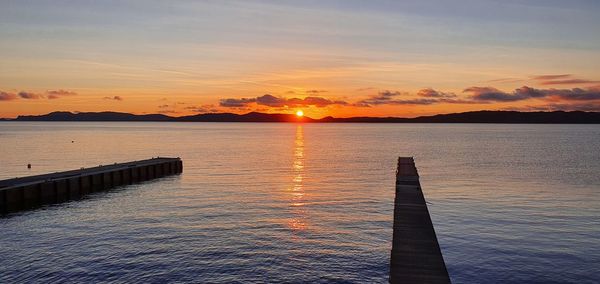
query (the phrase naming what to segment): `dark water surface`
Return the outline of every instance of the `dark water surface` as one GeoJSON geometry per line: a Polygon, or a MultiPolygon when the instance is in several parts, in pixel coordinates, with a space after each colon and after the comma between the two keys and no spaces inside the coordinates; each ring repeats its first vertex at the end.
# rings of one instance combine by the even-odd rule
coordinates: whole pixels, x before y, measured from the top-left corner
{"type": "Polygon", "coordinates": [[[1,122],[0,127],[0,179],[159,156],[180,156],[184,161],[184,174],[95,194],[84,200],[62,204],[0,218],[0,283],[69,281],[74,282],[180,282],[184,281],[209,283],[292,282],[386,283],[387,279],[392,227],[395,164],[397,156],[415,156],[423,188],[451,277],[455,283],[597,283],[600,279],[600,125],[471,125],[449,124],[295,124],[209,123],[41,123],[1,122]]]}

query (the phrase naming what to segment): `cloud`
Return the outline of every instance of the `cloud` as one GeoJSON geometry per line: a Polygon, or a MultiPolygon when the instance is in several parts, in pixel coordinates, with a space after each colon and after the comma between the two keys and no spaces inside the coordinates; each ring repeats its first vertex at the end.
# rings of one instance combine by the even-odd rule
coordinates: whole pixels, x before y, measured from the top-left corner
{"type": "Polygon", "coordinates": [[[50,90],[46,91],[47,97],[49,99],[56,99],[65,96],[73,96],[78,94],[75,92],[60,89],[58,90],[50,90]]]}
{"type": "Polygon", "coordinates": [[[376,105],[389,104],[393,104],[393,98],[402,94],[401,92],[395,91],[384,90],[375,95],[371,95],[368,99],[361,100],[355,103],[356,106],[367,106],[376,105]]]}
{"type": "Polygon", "coordinates": [[[159,111],[158,112],[158,113],[163,114],[177,114],[181,112],[174,110],[161,110],[159,111]]]}
{"type": "Polygon", "coordinates": [[[244,98],[238,99],[228,98],[230,99],[221,99],[219,103],[220,106],[225,107],[244,107],[251,103],[255,102],[256,100],[255,98],[251,99],[244,98]]]}
{"type": "Polygon", "coordinates": [[[419,90],[417,93],[417,95],[422,97],[437,98],[452,98],[457,96],[456,94],[452,93],[440,92],[435,90],[431,88],[427,88],[425,89],[419,90]]]}
{"type": "Polygon", "coordinates": [[[165,105],[159,105],[158,108],[167,108],[170,106],[167,104],[163,104],[165,105]]]}
{"type": "Polygon", "coordinates": [[[527,97],[523,97],[519,95],[506,93],[495,88],[491,87],[470,87],[463,90],[463,92],[472,93],[472,100],[483,101],[510,102],[522,100],[527,99],[527,97]]]}
{"type": "Polygon", "coordinates": [[[587,89],[578,88],[568,89],[537,89],[526,86],[523,86],[510,93],[504,92],[492,87],[471,87],[464,90],[464,91],[472,94],[471,99],[478,101],[509,102],[519,101],[537,98],[544,98],[552,100],[595,100],[600,99],[600,89],[591,88],[587,89]]]}
{"type": "Polygon", "coordinates": [[[557,98],[564,100],[580,101],[595,100],[600,100],[600,88],[591,88],[587,89],[579,88],[575,88],[571,89],[558,89],[538,90],[543,93],[547,96],[557,98]]]}
{"type": "Polygon", "coordinates": [[[565,80],[561,80],[547,81],[541,82],[542,85],[564,85],[583,84],[595,84],[600,83],[600,81],[595,80],[575,79],[569,79],[565,80]]]}
{"type": "Polygon", "coordinates": [[[190,110],[194,112],[201,113],[216,113],[220,111],[212,104],[204,104],[206,105],[196,106],[191,106],[185,107],[186,110],[190,110]]]}
{"type": "Polygon", "coordinates": [[[324,107],[332,105],[348,105],[347,102],[340,100],[331,100],[326,98],[315,96],[308,96],[304,98],[291,98],[277,97],[266,93],[265,95],[254,98],[247,98],[235,99],[231,98],[227,99],[220,99],[219,105],[223,107],[245,107],[253,103],[260,105],[272,107],[298,107],[309,106],[324,107]]]}
{"type": "Polygon", "coordinates": [[[16,94],[2,91],[0,91],[0,101],[6,101],[13,100],[17,99],[17,95],[16,94]]]}
{"type": "Polygon", "coordinates": [[[304,106],[306,105],[320,107],[325,107],[331,105],[347,105],[348,103],[344,101],[340,100],[332,100],[321,97],[306,97],[302,100],[294,98],[288,100],[289,103],[292,103],[292,107],[294,106],[292,102],[295,102],[297,106],[304,106]]]}
{"type": "Polygon", "coordinates": [[[110,100],[123,101],[124,99],[120,96],[115,96],[111,97],[108,96],[103,98],[105,100],[110,100]]]}
{"type": "Polygon", "coordinates": [[[352,105],[362,107],[368,107],[376,105],[429,105],[445,103],[452,104],[466,104],[481,103],[469,100],[455,99],[456,95],[452,93],[440,92],[430,88],[418,90],[417,95],[422,98],[398,99],[394,98],[403,95],[408,95],[410,94],[398,91],[391,91],[387,90],[379,92],[377,95],[373,95],[366,99],[357,102],[352,105]]]}
{"type": "Polygon", "coordinates": [[[273,107],[282,107],[286,105],[287,99],[273,96],[274,95],[267,94],[256,98],[255,101],[257,104],[262,105],[273,107]]]}
{"type": "Polygon", "coordinates": [[[532,79],[537,80],[549,80],[562,79],[567,78],[572,76],[572,74],[560,74],[556,75],[543,75],[533,76],[532,79]]]}
{"type": "Polygon", "coordinates": [[[23,99],[39,99],[44,98],[44,96],[40,94],[33,93],[31,92],[22,91],[18,93],[18,96],[23,99]]]}
{"type": "Polygon", "coordinates": [[[368,91],[374,90],[377,88],[371,87],[366,87],[357,89],[355,90],[359,92],[368,91]]]}
{"type": "Polygon", "coordinates": [[[535,80],[540,81],[540,85],[564,85],[585,84],[595,84],[600,83],[600,81],[596,80],[589,80],[585,79],[575,78],[570,74],[562,74],[558,75],[544,75],[531,77],[535,80]]]}
{"type": "Polygon", "coordinates": [[[316,94],[329,92],[326,90],[318,90],[314,89],[312,90],[307,90],[306,93],[311,94],[316,94]]]}
{"type": "Polygon", "coordinates": [[[11,100],[19,98],[29,100],[34,100],[47,98],[48,99],[55,99],[59,98],[63,96],[71,96],[77,93],[60,89],[58,90],[49,90],[44,93],[37,93],[25,91],[21,91],[15,94],[13,93],[0,91],[0,100],[11,100]]]}
{"type": "Polygon", "coordinates": [[[489,80],[486,82],[493,83],[513,83],[525,81],[524,79],[516,78],[498,78],[500,79],[495,79],[489,80]]]}

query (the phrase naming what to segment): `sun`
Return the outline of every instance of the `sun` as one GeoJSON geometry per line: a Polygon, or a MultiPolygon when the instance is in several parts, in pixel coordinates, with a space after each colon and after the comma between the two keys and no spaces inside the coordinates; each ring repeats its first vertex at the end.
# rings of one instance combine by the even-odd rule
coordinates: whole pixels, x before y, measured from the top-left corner
{"type": "Polygon", "coordinates": [[[302,110],[298,110],[297,112],[296,110],[296,115],[299,117],[303,117],[304,114],[302,110]]]}

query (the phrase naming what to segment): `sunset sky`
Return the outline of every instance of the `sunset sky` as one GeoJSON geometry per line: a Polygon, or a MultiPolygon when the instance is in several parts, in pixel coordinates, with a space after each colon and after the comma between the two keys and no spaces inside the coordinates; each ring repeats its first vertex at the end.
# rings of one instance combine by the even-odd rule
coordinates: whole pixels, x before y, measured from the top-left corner
{"type": "Polygon", "coordinates": [[[422,115],[487,109],[518,110],[575,110],[600,111],[600,1],[508,0],[404,1],[19,1],[0,1],[0,117],[13,117],[24,114],[40,114],[56,111],[113,111],[137,113],[161,113],[178,116],[209,112],[250,112],[294,113],[301,108],[309,117],[388,116],[412,117],[422,115]]]}

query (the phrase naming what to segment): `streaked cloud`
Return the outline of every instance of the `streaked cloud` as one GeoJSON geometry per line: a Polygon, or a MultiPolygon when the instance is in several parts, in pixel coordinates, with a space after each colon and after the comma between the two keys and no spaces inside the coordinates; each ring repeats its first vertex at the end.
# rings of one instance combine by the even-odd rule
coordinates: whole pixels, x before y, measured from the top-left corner
{"type": "Polygon", "coordinates": [[[58,90],[49,90],[44,93],[40,93],[25,91],[21,91],[15,94],[11,92],[0,91],[0,101],[4,101],[18,99],[30,100],[47,99],[56,99],[65,96],[70,96],[77,95],[77,93],[60,89],[58,90]]]}
{"type": "Polygon", "coordinates": [[[44,96],[40,94],[30,92],[22,91],[18,93],[18,96],[23,99],[39,99],[44,98],[44,96]]]}
{"type": "Polygon", "coordinates": [[[190,111],[197,113],[216,113],[220,111],[212,104],[203,104],[205,105],[195,106],[188,106],[183,109],[190,111]]]}
{"type": "Polygon", "coordinates": [[[59,89],[60,90],[50,90],[46,91],[47,97],[49,99],[56,99],[65,96],[73,96],[78,94],[76,92],[59,89]]]}
{"type": "Polygon", "coordinates": [[[600,80],[590,80],[586,79],[576,78],[571,74],[561,74],[559,75],[548,75],[534,76],[533,79],[537,81],[542,85],[565,85],[586,84],[596,84],[600,83],[600,80]]]}
{"type": "Polygon", "coordinates": [[[329,92],[326,90],[318,90],[314,89],[312,90],[307,90],[306,93],[310,94],[314,94],[312,95],[317,94],[329,92]]]}
{"type": "Polygon", "coordinates": [[[255,102],[257,98],[249,98],[251,99],[245,98],[237,99],[231,98],[227,98],[229,99],[221,99],[219,103],[220,106],[225,107],[244,107],[251,103],[255,102]]]}
{"type": "Polygon", "coordinates": [[[15,99],[17,99],[17,95],[13,93],[6,92],[0,91],[0,101],[11,101],[15,99]]]}
{"type": "Polygon", "coordinates": [[[590,88],[586,89],[582,88],[562,89],[537,89],[527,86],[523,86],[510,93],[505,92],[492,87],[470,87],[465,89],[464,92],[471,93],[471,99],[478,101],[503,102],[512,102],[538,98],[558,100],[596,100],[600,99],[600,89],[596,88],[590,88]]]}
{"type": "Polygon", "coordinates": [[[417,97],[412,96],[411,98],[395,99],[396,97],[403,96],[411,96],[411,94],[407,92],[385,90],[378,93],[367,98],[354,103],[355,106],[366,107],[380,105],[429,105],[446,103],[447,104],[467,104],[482,103],[470,100],[458,99],[456,94],[448,92],[443,92],[437,91],[431,88],[420,89],[416,94],[417,97]]]}
{"type": "Polygon", "coordinates": [[[600,100],[600,88],[545,89],[540,89],[524,86],[518,88],[511,92],[503,91],[494,87],[473,86],[463,90],[467,95],[460,96],[452,92],[446,92],[428,88],[419,90],[415,93],[401,91],[383,90],[364,99],[352,102],[332,100],[322,97],[289,98],[279,97],[268,94],[256,98],[224,99],[220,100],[220,106],[232,108],[248,107],[254,104],[279,109],[286,107],[293,107],[310,106],[323,107],[331,105],[337,105],[353,107],[370,107],[388,105],[420,105],[424,106],[431,105],[454,104],[482,104],[515,102],[536,99],[544,101],[549,105],[562,106],[583,107],[583,105],[569,104],[560,105],[558,101],[591,101],[600,100]]]}
{"type": "Polygon", "coordinates": [[[431,88],[428,88],[420,90],[417,93],[418,96],[432,98],[450,98],[457,97],[457,95],[453,93],[441,92],[435,90],[431,88]]]}
{"type": "Polygon", "coordinates": [[[337,100],[331,100],[323,97],[313,96],[308,96],[304,98],[293,98],[277,97],[266,93],[265,95],[254,98],[242,98],[238,99],[230,98],[220,100],[219,105],[223,107],[244,107],[254,103],[265,106],[274,107],[298,107],[307,106],[324,107],[332,105],[348,105],[347,101],[337,100]]]}
{"type": "Polygon", "coordinates": [[[0,91],[0,101],[6,101],[13,100],[17,99],[17,95],[16,94],[2,91],[0,91]]]}
{"type": "Polygon", "coordinates": [[[565,85],[584,84],[596,84],[600,83],[600,81],[596,80],[575,79],[574,79],[570,79],[566,80],[561,80],[547,81],[540,83],[543,85],[565,85]]]}
{"type": "Polygon", "coordinates": [[[108,100],[123,101],[124,99],[120,96],[111,96],[113,97],[108,96],[103,98],[104,100],[108,100]]]}
{"type": "Polygon", "coordinates": [[[541,75],[533,76],[532,79],[537,80],[552,80],[568,78],[572,76],[571,74],[559,74],[557,75],[541,75]]]}

